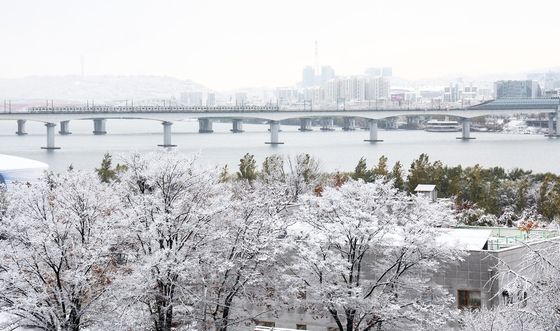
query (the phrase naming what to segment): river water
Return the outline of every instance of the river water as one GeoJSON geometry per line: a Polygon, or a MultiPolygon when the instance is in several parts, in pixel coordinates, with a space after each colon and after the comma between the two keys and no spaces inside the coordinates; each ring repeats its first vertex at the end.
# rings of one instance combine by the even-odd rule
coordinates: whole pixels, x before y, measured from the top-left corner
{"type": "MultiPolygon", "coordinates": [[[[200,162],[207,165],[227,165],[232,169],[236,168],[240,158],[246,153],[254,154],[259,162],[269,155],[277,153],[288,156],[306,152],[318,158],[323,171],[352,171],[362,155],[368,159],[369,165],[373,165],[381,155],[387,156],[391,165],[399,159],[407,169],[412,161],[421,153],[427,153],[432,160],[440,160],[449,165],[469,165],[500,166],[510,169],[518,167],[535,171],[560,173],[560,139],[547,138],[541,135],[530,135],[491,133],[472,133],[476,140],[464,141],[455,139],[461,133],[434,133],[406,130],[379,130],[379,138],[384,142],[370,143],[362,141],[368,138],[368,132],[361,130],[345,132],[339,128],[335,131],[323,132],[317,127],[311,132],[299,132],[297,126],[282,125],[280,139],[285,145],[271,146],[264,143],[269,140],[268,125],[244,124],[244,133],[230,133],[231,123],[213,123],[214,134],[198,134],[198,122],[188,121],[174,123],[172,142],[181,153],[199,153],[200,162]]],[[[15,136],[16,121],[0,121],[0,153],[25,157],[45,162],[54,170],[63,170],[71,164],[77,168],[93,168],[98,166],[105,152],[111,152],[117,161],[122,154],[132,151],[148,152],[160,149],[157,145],[162,143],[162,127],[159,122],[136,120],[107,120],[107,135],[93,136],[93,121],[70,121],[71,135],[65,136],[56,135],[56,144],[61,150],[47,151],[39,148],[46,145],[46,129],[41,123],[27,122],[27,136],[15,136]]]]}

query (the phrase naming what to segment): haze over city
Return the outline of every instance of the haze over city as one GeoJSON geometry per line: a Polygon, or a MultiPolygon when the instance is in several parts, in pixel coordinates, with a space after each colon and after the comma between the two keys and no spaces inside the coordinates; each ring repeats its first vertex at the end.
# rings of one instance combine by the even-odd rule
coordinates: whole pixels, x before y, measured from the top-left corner
{"type": "Polygon", "coordinates": [[[292,85],[298,81],[302,67],[315,64],[314,41],[319,41],[319,65],[331,65],[341,74],[358,74],[370,66],[393,66],[395,76],[415,80],[451,75],[471,76],[500,73],[519,73],[556,66],[560,52],[554,39],[557,31],[556,22],[560,4],[554,0],[518,1],[465,1],[461,2],[437,0],[421,1],[297,1],[293,0],[277,1],[165,1],[125,0],[119,1],[25,0],[21,1],[4,1],[0,6],[0,38],[3,50],[0,55],[0,78],[19,77],[34,75],[80,75],[83,67],[85,75],[162,75],[191,80],[217,90],[262,86],[274,87],[292,85]]]}
{"type": "Polygon", "coordinates": [[[4,0],[0,8],[0,331],[446,331],[560,331],[560,85],[559,0],[470,0],[322,0],[4,0]]]}

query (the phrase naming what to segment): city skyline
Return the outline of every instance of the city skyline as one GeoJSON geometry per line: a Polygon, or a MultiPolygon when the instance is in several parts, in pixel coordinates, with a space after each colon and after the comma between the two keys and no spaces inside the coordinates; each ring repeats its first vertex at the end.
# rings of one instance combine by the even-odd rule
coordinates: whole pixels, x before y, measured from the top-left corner
{"type": "Polygon", "coordinates": [[[80,75],[83,66],[85,75],[160,75],[192,80],[214,89],[221,90],[255,86],[280,86],[293,85],[300,79],[302,67],[315,64],[314,44],[317,39],[319,46],[319,65],[330,65],[341,75],[360,73],[369,66],[386,66],[395,68],[394,76],[415,80],[452,75],[483,75],[499,73],[517,73],[556,67],[560,48],[550,40],[550,31],[554,31],[554,14],[560,5],[548,0],[538,0],[527,6],[504,1],[483,2],[478,0],[460,4],[431,0],[421,4],[410,1],[351,1],[344,3],[309,1],[302,3],[292,1],[276,2],[241,1],[233,3],[221,1],[193,2],[166,1],[162,3],[125,0],[111,4],[89,1],[79,3],[67,0],[45,2],[31,0],[4,4],[0,14],[0,36],[9,50],[0,55],[0,78],[21,77],[35,75],[80,75]]]}

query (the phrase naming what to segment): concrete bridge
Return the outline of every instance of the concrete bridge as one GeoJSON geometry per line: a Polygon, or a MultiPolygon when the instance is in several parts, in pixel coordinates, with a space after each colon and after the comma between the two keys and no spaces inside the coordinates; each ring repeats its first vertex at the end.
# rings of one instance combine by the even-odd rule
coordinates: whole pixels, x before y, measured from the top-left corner
{"type": "Polygon", "coordinates": [[[159,146],[172,147],[172,123],[187,119],[199,119],[199,133],[212,133],[212,120],[232,120],[232,132],[243,132],[243,120],[256,119],[268,121],[270,128],[270,140],[265,143],[274,145],[282,144],[279,137],[280,121],[291,119],[300,119],[300,131],[311,131],[311,119],[321,119],[323,124],[322,130],[332,130],[333,118],[344,118],[344,130],[355,130],[355,118],[367,119],[369,135],[367,142],[379,142],[377,120],[404,116],[409,117],[442,115],[462,119],[462,134],[458,139],[473,139],[470,135],[470,122],[474,118],[496,115],[505,115],[539,113],[548,113],[549,136],[560,136],[560,124],[554,132],[554,121],[558,122],[560,109],[559,99],[504,99],[488,102],[468,108],[454,109],[369,109],[331,110],[327,109],[307,110],[282,109],[274,106],[219,107],[147,106],[74,106],[52,107],[31,107],[22,112],[0,112],[0,120],[17,120],[17,135],[26,135],[25,127],[26,121],[36,121],[45,123],[47,142],[44,149],[58,149],[55,144],[55,127],[60,124],[59,134],[64,135],[71,134],[69,121],[82,120],[92,120],[94,124],[93,134],[98,135],[106,134],[106,121],[112,119],[137,119],[159,121],[163,127],[163,143],[159,146]]]}

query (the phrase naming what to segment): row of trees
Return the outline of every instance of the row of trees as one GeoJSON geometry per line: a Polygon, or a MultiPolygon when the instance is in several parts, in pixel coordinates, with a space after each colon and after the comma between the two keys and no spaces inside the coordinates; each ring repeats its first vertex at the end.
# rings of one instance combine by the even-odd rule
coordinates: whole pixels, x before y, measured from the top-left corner
{"type": "Polygon", "coordinates": [[[132,153],[116,169],[108,156],[96,173],[71,169],[61,174],[49,173],[33,184],[17,184],[2,194],[0,220],[0,311],[10,316],[0,329],[11,330],[22,327],[50,330],[216,330],[243,329],[259,320],[272,319],[275,313],[305,310],[308,321],[332,319],[339,331],[373,330],[386,328],[439,329],[455,318],[449,293],[429,282],[430,275],[445,265],[460,260],[462,253],[438,243],[436,226],[445,226],[453,222],[453,216],[447,207],[410,196],[394,187],[394,181],[377,180],[368,183],[338,175],[320,175],[316,160],[306,154],[287,160],[277,156],[267,157],[259,171],[252,155],[247,155],[241,160],[238,173],[231,174],[225,169],[206,169],[198,166],[194,158],[163,152],[144,156],[132,153]]]}
{"type": "Polygon", "coordinates": [[[349,174],[352,178],[371,182],[381,177],[387,180],[391,180],[396,188],[412,193],[418,184],[435,184],[438,189],[438,196],[444,198],[453,198],[459,212],[465,215],[464,220],[466,224],[492,225],[501,224],[510,226],[516,221],[529,218],[542,221],[548,223],[560,217],[560,177],[552,173],[536,174],[520,169],[515,169],[508,171],[500,167],[484,168],[479,165],[468,167],[444,165],[441,161],[431,162],[427,154],[421,154],[418,159],[414,160],[405,176],[401,162],[396,162],[391,170],[387,166],[388,161],[385,156],[381,156],[377,164],[369,170],[365,158],[360,159],[354,171],[349,174]]]}

